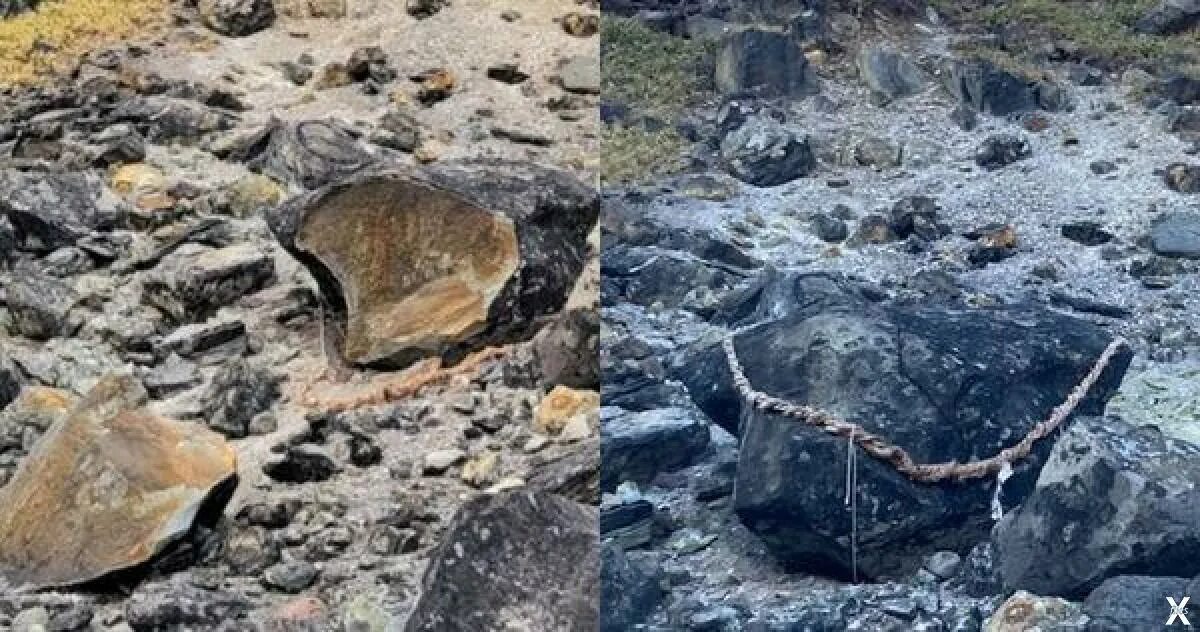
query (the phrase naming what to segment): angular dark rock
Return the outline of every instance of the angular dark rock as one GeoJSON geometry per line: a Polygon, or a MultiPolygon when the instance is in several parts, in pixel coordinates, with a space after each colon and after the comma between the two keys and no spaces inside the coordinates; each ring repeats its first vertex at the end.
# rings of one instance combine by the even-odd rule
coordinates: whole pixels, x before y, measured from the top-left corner
{"type": "Polygon", "coordinates": [[[1063,224],[1060,230],[1062,237],[1086,246],[1096,246],[1110,242],[1114,237],[1111,233],[1104,229],[1101,223],[1088,220],[1082,220],[1063,224]]]}
{"type": "Polygon", "coordinates": [[[953,95],[976,110],[995,116],[1006,116],[1013,113],[1037,109],[1038,103],[1036,91],[1029,81],[1000,68],[991,62],[984,60],[976,60],[958,63],[950,74],[950,88],[953,95]]]}
{"type": "Polygon", "coordinates": [[[273,210],[268,219],[279,241],[313,273],[330,303],[347,314],[344,358],[355,364],[400,366],[434,354],[452,359],[484,345],[532,338],[544,317],[563,308],[587,257],[587,237],[600,211],[596,192],[564,172],[519,163],[479,162],[364,174],[324,188],[273,210]]]}
{"type": "Polygon", "coordinates": [[[247,36],[267,28],[273,24],[276,16],[273,0],[198,0],[198,11],[205,25],[214,31],[223,35],[237,37],[247,36]]]}
{"type": "Polygon", "coordinates": [[[737,94],[752,93],[768,97],[796,97],[814,93],[819,90],[808,68],[808,61],[795,40],[788,34],[781,31],[752,28],[742,28],[726,34],[721,42],[717,58],[715,79],[717,90],[723,94],[737,94]]]}
{"type": "Polygon", "coordinates": [[[823,241],[830,243],[836,243],[845,240],[848,236],[849,232],[846,222],[840,219],[825,213],[816,213],[811,219],[811,225],[813,234],[823,241]]]}
{"type": "Polygon", "coordinates": [[[601,550],[601,595],[600,609],[603,614],[600,627],[600,632],[625,632],[644,622],[664,597],[663,591],[656,578],[649,575],[631,561],[623,551],[610,545],[604,545],[601,550]]]}
{"type": "Polygon", "coordinates": [[[222,623],[239,619],[251,608],[251,604],[246,598],[235,593],[196,587],[182,580],[154,583],[141,586],[131,595],[125,605],[124,612],[126,621],[136,632],[146,632],[184,627],[191,628],[217,629],[222,623]]]}
{"type": "MultiPolygon", "coordinates": [[[[736,337],[737,352],[752,386],[766,393],[830,410],[905,448],[918,462],[942,462],[990,455],[1014,442],[1060,403],[1108,344],[1108,336],[1095,325],[1034,307],[1010,307],[984,310],[878,304],[859,296],[854,288],[817,275],[799,275],[759,290],[755,309],[761,316],[739,322],[764,322],[736,337]]],[[[849,515],[845,508],[846,442],[796,421],[747,409],[733,390],[720,345],[699,345],[680,375],[699,405],[720,425],[741,435],[734,503],[739,516],[790,568],[840,575],[850,573],[849,515]]],[[[962,552],[987,535],[994,480],[915,484],[884,463],[861,453],[858,459],[858,557],[860,574],[875,577],[913,571],[936,549],[962,552]]],[[[1030,458],[1015,465],[1015,473],[1004,485],[1002,500],[1009,507],[1027,494],[1051,444],[1041,441],[1030,458]]],[[[1119,382],[1132,354],[1126,349],[1119,353],[1078,411],[1094,415],[1119,382]]]]}
{"type": "Polygon", "coordinates": [[[332,457],[324,450],[316,446],[308,445],[300,445],[287,448],[283,454],[273,458],[263,465],[263,472],[272,479],[280,482],[295,483],[317,482],[327,480],[337,472],[338,468],[332,457]]]}
{"type": "Polygon", "coordinates": [[[265,132],[266,141],[262,152],[249,162],[249,166],[280,182],[306,189],[316,189],[363,169],[375,162],[375,157],[340,125],[330,121],[304,121],[293,123],[273,121],[265,132]]]}
{"type": "Polygon", "coordinates": [[[0,0],[0,19],[13,16],[26,11],[36,8],[40,0],[0,0]]]}
{"type": "Polygon", "coordinates": [[[599,624],[599,551],[595,509],[548,493],[508,492],[497,495],[479,497],[464,504],[449,526],[439,547],[433,553],[422,583],[423,590],[405,628],[409,632],[453,630],[499,630],[513,627],[535,630],[594,630],[599,624]]]}
{"type": "Polygon", "coordinates": [[[780,185],[810,174],[816,167],[816,162],[808,140],[782,124],[766,116],[755,116],[725,136],[721,142],[720,152],[723,165],[730,174],[742,181],[755,186],[767,187],[780,185]]]}
{"type": "Polygon", "coordinates": [[[872,91],[886,99],[891,100],[912,95],[923,89],[928,80],[926,74],[905,56],[878,46],[867,46],[858,54],[857,63],[860,76],[872,91]]]}
{"type": "Polygon", "coordinates": [[[975,163],[988,170],[993,170],[1002,168],[1031,156],[1032,150],[1027,140],[1014,134],[997,134],[988,137],[980,146],[975,155],[975,163]]]}
{"type": "Polygon", "coordinates": [[[29,268],[21,268],[4,288],[6,294],[0,301],[7,306],[11,315],[14,333],[39,340],[68,335],[79,323],[73,323],[69,315],[71,310],[80,300],[79,295],[67,284],[29,268]]]}
{"type": "Polygon", "coordinates": [[[534,337],[532,345],[539,365],[542,378],[547,386],[562,385],[574,388],[596,390],[600,385],[600,371],[598,361],[598,353],[600,334],[600,319],[593,310],[575,309],[568,312],[544,328],[534,337]]]}
{"type": "Polygon", "coordinates": [[[998,522],[993,534],[1000,575],[1006,588],[1028,590],[1039,594],[1081,598],[1110,577],[1133,574],[1194,577],[1200,569],[1200,534],[1200,446],[1164,436],[1156,427],[1137,428],[1116,418],[1080,419],[1070,426],[1056,444],[1028,499],[998,522]]]}
{"type": "Polygon", "coordinates": [[[202,322],[214,315],[219,308],[229,305],[245,295],[260,290],[274,280],[275,273],[274,262],[269,253],[252,244],[243,243],[219,249],[209,249],[194,247],[182,247],[164,258],[143,282],[144,300],[162,311],[177,323],[202,322]]]}
{"type": "Polygon", "coordinates": [[[1187,194],[1200,193],[1200,166],[1181,163],[1173,163],[1167,167],[1164,173],[1164,181],[1171,190],[1187,194]]]}
{"type": "Polygon", "coordinates": [[[248,360],[237,359],[222,367],[216,374],[207,389],[204,398],[206,402],[205,419],[210,428],[232,438],[242,438],[250,434],[252,422],[256,416],[270,409],[279,396],[281,377],[264,368],[252,365],[248,360]]]}
{"type": "Polygon", "coordinates": [[[61,247],[70,246],[93,231],[115,228],[121,214],[111,200],[102,199],[102,183],[92,175],[74,174],[27,173],[14,170],[0,169],[0,218],[6,218],[14,228],[17,248],[38,253],[45,253],[61,247]]]}
{"type": "Polygon", "coordinates": [[[605,406],[601,411],[601,490],[610,492],[623,482],[649,483],[658,474],[688,466],[704,453],[710,438],[708,425],[699,411],[680,408],[666,408],[636,412],[605,406]]]}
{"type": "Polygon", "coordinates": [[[1137,630],[1160,630],[1171,612],[1168,596],[1178,603],[1185,596],[1195,596],[1188,592],[1188,579],[1177,577],[1155,577],[1132,575],[1121,575],[1107,580],[1089,594],[1083,605],[1083,610],[1091,619],[1088,626],[1088,632],[1123,632],[1137,630]]]}

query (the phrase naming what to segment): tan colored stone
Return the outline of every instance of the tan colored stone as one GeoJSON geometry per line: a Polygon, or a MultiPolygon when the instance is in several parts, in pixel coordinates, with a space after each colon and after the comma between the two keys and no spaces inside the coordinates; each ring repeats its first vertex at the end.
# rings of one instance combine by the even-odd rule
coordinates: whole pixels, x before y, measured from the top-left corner
{"type": "Polygon", "coordinates": [[[1062,599],[1053,597],[1042,597],[1023,591],[1018,591],[1002,604],[985,623],[984,632],[1047,632],[1060,629],[1060,625],[1079,613],[1071,611],[1079,608],[1062,599]]]}
{"type": "Polygon", "coordinates": [[[488,452],[467,460],[461,471],[461,479],[469,485],[479,488],[491,483],[494,479],[499,459],[497,454],[493,452],[488,452]]]}
{"type": "Polygon", "coordinates": [[[230,211],[236,217],[249,217],[262,207],[273,206],[281,202],[285,195],[284,188],[270,178],[259,174],[250,174],[234,182],[228,187],[230,211]]]}
{"type": "Polygon", "coordinates": [[[518,243],[511,219],[484,209],[457,196],[440,193],[415,183],[394,180],[367,187],[353,188],[331,195],[310,212],[296,242],[299,247],[317,256],[347,290],[346,297],[351,317],[346,330],[345,355],[355,363],[391,355],[399,349],[413,348],[437,351],[447,340],[462,340],[484,329],[492,302],[519,267],[518,243]]]}
{"type": "MultiPolygon", "coordinates": [[[[55,422],[22,463],[13,480],[0,491],[0,575],[16,586],[49,587],[81,583],[143,563],[186,534],[202,504],[217,487],[235,476],[235,453],[222,437],[201,424],[176,422],[156,416],[144,409],[145,391],[130,377],[109,377],[100,381],[62,420],[55,422]]],[[[40,404],[52,409],[65,404],[66,396],[44,390],[31,396],[40,404]]]]}
{"type": "Polygon", "coordinates": [[[570,421],[577,416],[589,413],[598,409],[600,401],[599,392],[573,389],[562,385],[555,387],[540,403],[535,414],[534,425],[535,429],[546,434],[556,435],[563,431],[570,421]]]}

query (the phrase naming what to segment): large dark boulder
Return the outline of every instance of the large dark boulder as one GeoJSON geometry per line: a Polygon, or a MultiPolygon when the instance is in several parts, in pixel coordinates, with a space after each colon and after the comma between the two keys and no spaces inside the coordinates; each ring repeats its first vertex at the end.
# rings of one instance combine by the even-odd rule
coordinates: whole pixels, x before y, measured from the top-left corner
{"type": "Polygon", "coordinates": [[[282,245],[302,262],[315,277],[329,303],[343,315],[346,325],[342,352],[348,362],[361,365],[403,366],[423,357],[439,355],[452,360],[480,347],[531,338],[551,315],[563,309],[588,256],[587,238],[600,212],[596,191],[567,173],[526,163],[474,162],[404,170],[364,172],[298,198],[267,213],[270,226],[282,245]]]}
{"type": "MultiPolygon", "coordinates": [[[[974,309],[932,305],[914,306],[872,302],[857,290],[828,277],[815,275],[779,281],[757,291],[756,310],[765,316],[782,307],[783,315],[736,335],[735,348],[753,387],[786,400],[813,405],[855,422],[908,451],[917,462],[931,463],[987,457],[1016,442],[1058,405],[1090,368],[1110,341],[1106,333],[1091,323],[1033,307],[974,309]],[[792,298],[786,307],[780,304],[790,289],[792,298]]],[[[844,506],[847,442],[790,418],[761,413],[744,406],[731,385],[719,346],[701,346],[685,366],[682,376],[699,405],[717,422],[742,433],[734,503],[739,516],[789,568],[839,575],[851,574],[850,514],[844,506]]],[[[940,548],[965,552],[988,533],[995,479],[937,483],[914,483],[883,462],[861,453],[858,459],[858,571],[868,577],[890,576],[914,571],[925,556],[940,548]]],[[[1017,463],[1000,498],[1009,508],[1029,492],[1051,443],[1040,442],[1029,459],[1017,463]]],[[[1095,415],[1119,383],[1131,354],[1122,349],[1078,411],[1095,415]]]]}
{"type": "Polygon", "coordinates": [[[753,186],[766,187],[781,185],[808,175],[816,168],[816,161],[808,139],[790,128],[767,116],[755,116],[725,136],[720,144],[720,157],[725,169],[736,178],[753,186]]]}
{"type": "Polygon", "coordinates": [[[553,494],[512,492],[476,498],[462,506],[436,549],[422,583],[424,589],[404,629],[410,632],[499,632],[515,629],[591,632],[598,626],[599,559],[596,510],[553,494]]]}
{"type": "Polygon", "coordinates": [[[819,90],[808,66],[808,61],[794,38],[781,30],[772,30],[753,28],[745,28],[730,32],[722,39],[717,57],[715,79],[717,90],[723,94],[735,94],[752,93],[767,97],[795,97],[814,93],[819,90]]]}
{"type": "Polygon", "coordinates": [[[1191,577],[1200,572],[1200,446],[1169,438],[1153,427],[1136,428],[1116,418],[1079,420],[1062,435],[1038,479],[1036,488],[1016,510],[1003,517],[993,533],[1000,575],[1007,588],[1077,598],[1084,596],[1107,578],[1127,574],[1191,577]]]}
{"type": "Polygon", "coordinates": [[[606,300],[618,299],[644,306],[656,305],[668,308],[683,308],[705,317],[710,315],[721,297],[745,279],[744,271],[683,253],[652,247],[627,246],[616,244],[605,249],[602,255],[602,273],[605,279],[605,289],[609,290],[606,300]]]}
{"type": "Polygon", "coordinates": [[[24,377],[20,370],[10,358],[0,350],[0,410],[6,408],[8,404],[15,400],[20,393],[24,381],[24,377]]]}
{"type": "Polygon", "coordinates": [[[1036,87],[1031,81],[1000,68],[992,62],[984,60],[973,60],[957,63],[949,75],[950,91],[955,97],[979,111],[995,116],[1006,116],[1013,113],[1037,109],[1038,103],[1036,87]]]}
{"type": "Polygon", "coordinates": [[[38,253],[46,253],[62,247],[75,245],[76,241],[96,230],[106,230],[115,227],[121,216],[113,200],[102,198],[103,185],[97,177],[81,174],[39,173],[0,169],[0,219],[6,218],[13,228],[17,248],[38,253]]]}
{"type": "Polygon", "coordinates": [[[898,53],[879,46],[869,46],[862,49],[857,58],[857,64],[860,76],[864,82],[874,93],[887,100],[898,99],[918,93],[923,89],[929,80],[927,74],[906,57],[898,53]]]}
{"type": "Polygon", "coordinates": [[[697,410],[682,408],[665,408],[634,412],[608,406],[601,409],[601,487],[602,491],[612,491],[622,482],[650,483],[658,473],[674,470],[692,464],[708,447],[710,437],[708,423],[697,410]]]}

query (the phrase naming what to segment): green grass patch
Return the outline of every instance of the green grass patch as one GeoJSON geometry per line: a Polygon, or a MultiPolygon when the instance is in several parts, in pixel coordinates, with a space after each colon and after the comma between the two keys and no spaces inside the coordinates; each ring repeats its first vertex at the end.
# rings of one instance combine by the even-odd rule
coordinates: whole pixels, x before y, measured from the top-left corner
{"type": "Polygon", "coordinates": [[[1010,0],[1002,3],[985,7],[979,10],[979,18],[993,26],[1021,23],[1038,30],[1048,31],[1070,40],[1089,53],[1122,61],[1158,61],[1166,57],[1193,57],[1200,51],[1200,36],[1194,33],[1186,33],[1172,36],[1157,36],[1138,34],[1132,28],[1137,19],[1156,4],[1155,0],[1010,0]]]}
{"type": "Polygon", "coordinates": [[[48,0],[33,11],[0,21],[0,84],[27,84],[48,80],[69,69],[83,53],[132,38],[144,36],[158,26],[165,24],[167,0],[48,0]]]}
{"type": "Polygon", "coordinates": [[[674,129],[668,127],[652,132],[639,127],[609,126],[605,124],[602,137],[602,149],[600,153],[600,165],[601,181],[607,185],[645,182],[655,178],[680,172],[686,165],[682,157],[682,153],[687,143],[674,129]]]}
{"type": "Polygon", "coordinates": [[[601,24],[602,89],[606,99],[625,104],[635,110],[672,120],[701,93],[709,89],[715,57],[716,43],[710,40],[691,40],[672,36],[649,28],[635,19],[605,16],[601,24]]]}

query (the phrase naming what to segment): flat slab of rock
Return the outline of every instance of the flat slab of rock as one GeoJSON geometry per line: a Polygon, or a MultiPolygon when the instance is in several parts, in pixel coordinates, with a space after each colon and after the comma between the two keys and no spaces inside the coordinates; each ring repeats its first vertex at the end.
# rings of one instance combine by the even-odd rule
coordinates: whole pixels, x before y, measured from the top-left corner
{"type": "Polygon", "coordinates": [[[441,545],[434,552],[423,582],[424,590],[407,623],[406,632],[466,630],[560,630],[566,632],[584,632],[598,629],[599,558],[596,509],[548,493],[511,492],[476,498],[463,506],[449,527],[441,545]]]}
{"type": "Polygon", "coordinates": [[[164,258],[143,283],[144,293],[146,301],[166,314],[176,323],[202,322],[216,313],[219,308],[231,304],[243,296],[261,289],[274,281],[275,271],[274,262],[269,253],[251,244],[239,244],[217,249],[208,249],[188,244],[164,258]]]}
{"type": "Polygon", "coordinates": [[[76,241],[91,231],[112,228],[121,217],[112,199],[102,198],[103,185],[99,178],[75,174],[38,174],[5,169],[0,171],[0,217],[6,217],[15,229],[18,248],[34,252],[45,253],[61,247],[74,245],[76,241]]]}
{"type": "Polygon", "coordinates": [[[1107,578],[1127,574],[1191,577],[1200,574],[1200,556],[1187,553],[1200,550],[1200,446],[1169,438],[1154,428],[1136,428],[1114,417],[1102,419],[1081,419],[1070,427],[1058,441],[1030,496],[997,524],[993,537],[996,548],[999,574],[1005,586],[1072,598],[1082,598],[1107,578]]]}
{"type": "Polygon", "coordinates": [[[1151,246],[1155,253],[1168,257],[1200,259],[1200,214],[1186,213],[1175,213],[1165,217],[1154,225],[1150,233],[1151,246]]]}
{"type": "Polygon", "coordinates": [[[54,424],[25,459],[11,482],[0,490],[0,576],[15,587],[45,588],[83,583],[145,562],[188,533],[199,510],[215,489],[235,477],[235,452],[220,436],[198,424],[186,424],[158,417],[140,408],[146,395],[130,378],[112,377],[102,380],[64,419],[54,424]]]}
{"type": "Polygon", "coordinates": [[[365,173],[323,188],[276,209],[268,219],[280,242],[313,273],[330,303],[345,310],[344,356],[348,362],[361,365],[403,366],[421,358],[436,355],[454,357],[483,346],[532,337],[545,317],[562,309],[587,258],[587,235],[599,215],[599,202],[595,191],[564,172],[514,163],[474,163],[413,170],[365,173]]]}
{"type": "Polygon", "coordinates": [[[623,482],[650,483],[658,473],[686,467],[704,452],[710,441],[709,424],[697,410],[681,408],[667,408],[638,412],[632,412],[614,407],[604,407],[601,412],[602,452],[601,489],[610,492],[623,482]]]}

